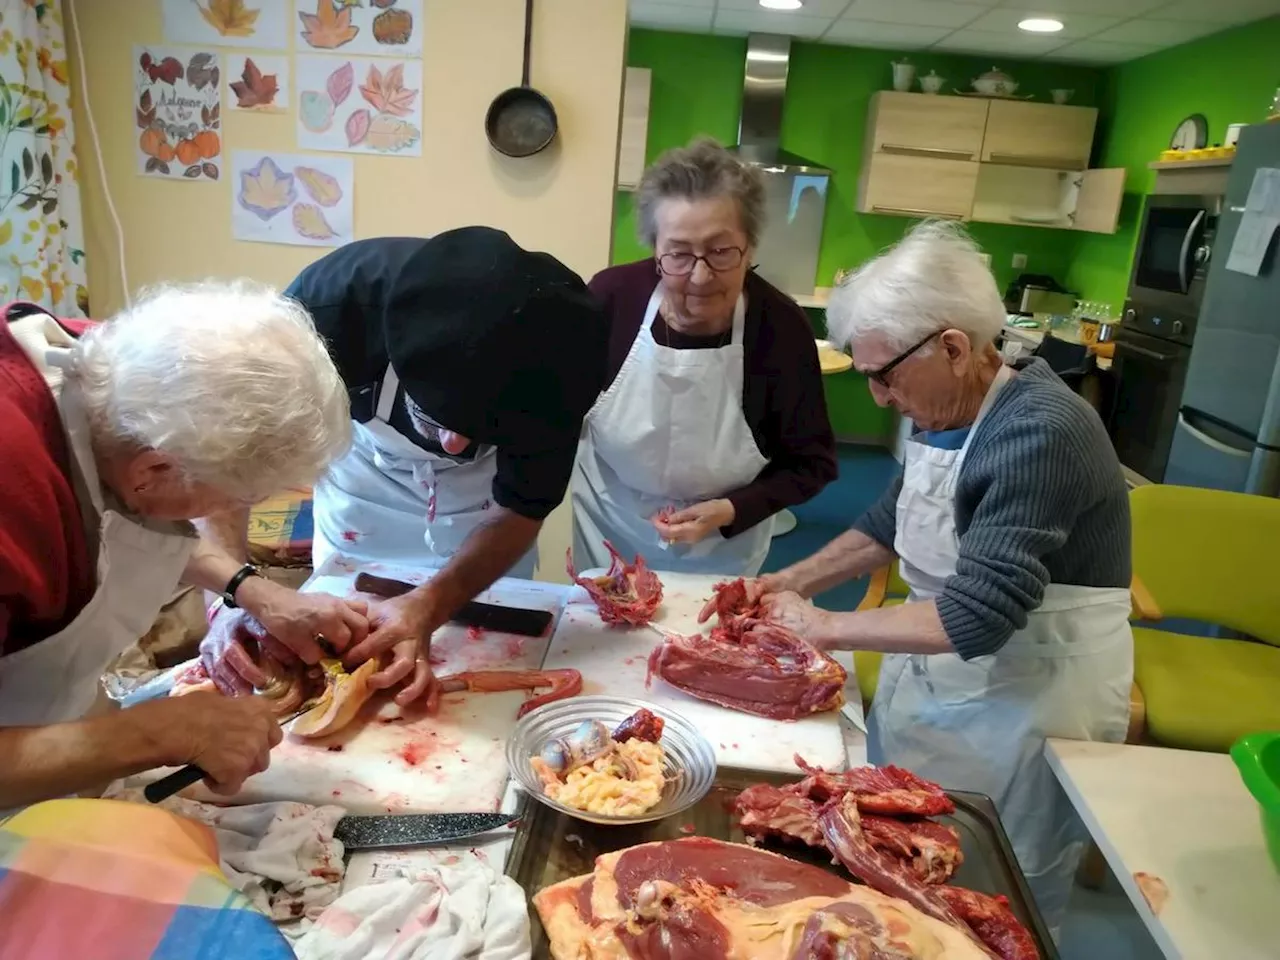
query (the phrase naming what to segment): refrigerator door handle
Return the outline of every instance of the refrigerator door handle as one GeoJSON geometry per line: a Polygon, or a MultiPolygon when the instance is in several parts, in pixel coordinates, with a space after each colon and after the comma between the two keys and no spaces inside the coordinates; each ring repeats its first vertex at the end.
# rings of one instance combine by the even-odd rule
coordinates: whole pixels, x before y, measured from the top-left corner
{"type": "Polygon", "coordinates": [[[1199,210],[1185,233],[1181,248],[1178,268],[1181,291],[1184,295],[1188,293],[1190,284],[1188,278],[1188,263],[1191,253],[1192,242],[1197,230],[1205,218],[1205,210],[1199,210]]]}
{"type": "Polygon", "coordinates": [[[1239,458],[1248,459],[1252,457],[1252,450],[1244,450],[1230,446],[1210,436],[1189,423],[1183,411],[1178,411],[1178,425],[1189,433],[1193,438],[1214,450],[1225,455],[1239,458]]]}

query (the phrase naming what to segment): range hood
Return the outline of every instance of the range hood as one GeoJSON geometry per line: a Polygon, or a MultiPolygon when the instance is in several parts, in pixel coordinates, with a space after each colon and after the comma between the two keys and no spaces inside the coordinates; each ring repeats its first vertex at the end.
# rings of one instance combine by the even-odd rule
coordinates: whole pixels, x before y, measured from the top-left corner
{"type": "Polygon", "coordinates": [[[823,165],[781,149],[780,142],[784,100],[789,68],[791,37],[769,34],[751,34],[748,38],[745,68],[744,92],[737,145],[732,150],[745,161],[768,167],[818,173],[830,173],[823,165]]]}

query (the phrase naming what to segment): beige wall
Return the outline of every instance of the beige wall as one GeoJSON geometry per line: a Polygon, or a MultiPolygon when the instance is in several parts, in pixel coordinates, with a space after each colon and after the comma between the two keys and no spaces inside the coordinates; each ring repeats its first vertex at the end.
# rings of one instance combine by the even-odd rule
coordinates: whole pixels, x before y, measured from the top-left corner
{"type": "MultiPolygon", "coordinates": [[[[423,157],[398,158],[355,155],[355,236],[426,235],[458,225],[484,223],[508,230],[523,246],[550,251],[587,278],[609,261],[618,130],[626,37],[626,0],[540,0],[535,8],[532,83],[552,99],[560,119],[560,134],[550,149],[536,157],[517,161],[494,154],[484,137],[483,118],[492,96],[520,81],[524,4],[519,0],[426,0],[424,29],[423,157]]],[[[136,175],[131,79],[133,44],[163,42],[159,0],[63,0],[74,7],[84,46],[84,68],[110,193],[123,226],[128,280],[133,289],[159,281],[245,275],[283,286],[324,249],[232,241],[230,234],[231,183],[165,181],[136,175]]],[[[98,157],[80,96],[80,63],[73,57],[76,127],[79,138],[91,303],[95,316],[106,316],[123,305],[119,247],[101,186],[98,157]]],[[[296,152],[294,114],[259,115],[224,110],[224,152],[242,147],[296,152]]],[[[560,580],[569,527],[563,507],[548,523],[541,544],[547,575],[560,580]]]]}

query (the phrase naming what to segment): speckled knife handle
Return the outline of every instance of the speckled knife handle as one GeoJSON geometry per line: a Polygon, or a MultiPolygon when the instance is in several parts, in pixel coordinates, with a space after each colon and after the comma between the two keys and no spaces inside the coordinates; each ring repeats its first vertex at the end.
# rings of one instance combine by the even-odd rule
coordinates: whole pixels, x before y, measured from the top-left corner
{"type": "Polygon", "coordinates": [[[143,792],[146,799],[151,803],[159,803],[169,798],[187,787],[199,782],[207,776],[206,772],[199,766],[192,764],[147,785],[143,792]]]}

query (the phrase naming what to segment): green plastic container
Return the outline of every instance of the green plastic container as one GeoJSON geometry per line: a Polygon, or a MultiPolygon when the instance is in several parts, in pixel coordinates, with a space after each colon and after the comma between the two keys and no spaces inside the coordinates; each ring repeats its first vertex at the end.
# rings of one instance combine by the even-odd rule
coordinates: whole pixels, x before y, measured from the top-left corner
{"type": "Polygon", "coordinates": [[[1246,786],[1259,805],[1263,830],[1266,839],[1268,851],[1274,867],[1280,873],[1280,732],[1246,734],[1231,747],[1230,753],[1246,786]]]}

